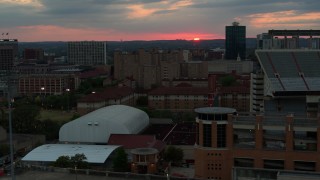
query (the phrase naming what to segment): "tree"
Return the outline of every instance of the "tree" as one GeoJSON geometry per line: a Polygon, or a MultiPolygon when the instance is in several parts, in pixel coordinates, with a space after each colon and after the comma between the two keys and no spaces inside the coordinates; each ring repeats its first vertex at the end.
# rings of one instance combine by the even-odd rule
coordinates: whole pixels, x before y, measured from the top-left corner
{"type": "Polygon", "coordinates": [[[88,162],[86,162],[87,157],[83,154],[75,154],[75,155],[70,157],[68,156],[61,156],[55,161],[54,166],[58,167],[67,168],[74,168],[76,167],[80,169],[84,169],[89,167],[88,162]]]}
{"type": "Polygon", "coordinates": [[[148,97],[146,96],[141,96],[139,97],[138,97],[136,101],[138,107],[139,106],[147,106],[148,104],[148,97]]]}
{"type": "Polygon", "coordinates": [[[39,123],[36,118],[38,115],[39,117],[40,109],[38,106],[29,104],[24,104],[17,106],[13,111],[13,129],[14,129],[16,133],[29,133],[34,134],[38,132],[39,130],[39,126],[38,128],[39,123]]]}
{"type": "Polygon", "coordinates": [[[179,163],[183,160],[184,154],[182,149],[180,148],[179,148],[172,146],[168,146],[164,153],[164,160],[169,161],[167,162],[179,163]]]}
{"type": "Polygon", "coordinates": [[[67,168],[71,166],[71,164],[70,157],[68,156],[61,156],[54,162],[54,166],[56,167],[67,168]]]}
{"type": "Polygon", "coordinates": [[[88,168],[88,162],[86,162],[87,159],[85,155],[83,154],[76,154],[70,158],[71,163],[72,167],[76,167],[80,169],[83,169],[88,168]]]}
{"type": "Polygon", "coordinates": [[[127,155],[124,149],[122,148],[118,148],[115,153],[115,156],[113,160],[113,167],[114,171],[119,172],[125,172],[129,171],[128,166],[128,162],[127,155]]]}
{"type": "Polygon", "coordinates": [[[235,85],[236,81],[236,78],[235,77],[231,75],[229,75],[219,78],[219,83],[223,86],[230,86],[235,85]]]}
{"type": "Polygon", "coordinates": [[[9,154],[10,149],[8,148],[10,148],[8,144],[0,144],[0,157],[4,156],[8,154],[9,154]]]}

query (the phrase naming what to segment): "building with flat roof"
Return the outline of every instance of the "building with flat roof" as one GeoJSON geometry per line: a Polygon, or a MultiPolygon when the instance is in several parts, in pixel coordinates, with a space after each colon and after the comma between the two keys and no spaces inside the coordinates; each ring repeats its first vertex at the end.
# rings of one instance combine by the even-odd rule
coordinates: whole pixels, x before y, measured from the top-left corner
{"type": "Polygon", "coordinates": [[[67,48],[68,56],[68,63],[72,64],[83,65],[106,65],[107,63],[107,42],[103,41],[78,41],[76,42],[68,42],[67,48]]]}
{"type": "Polygon", "coordinates": [[[246,26],[240,26],[238,22],[234,22],[233,21],[232,26],[226,26],[225,47],[225,59],[237,59],[239,56],[242,60],[246,59],[246,26]]]}
{"type": "MultiPolygon", "coordinates": [[[[0,71],[6,72],[11,70],[13,66],[14,58],[14,51],[13,47],[8,45],[9,46],[0,46],[0,71]]],[[[0,43],[1,45],[1,40],[0,43]]]]}

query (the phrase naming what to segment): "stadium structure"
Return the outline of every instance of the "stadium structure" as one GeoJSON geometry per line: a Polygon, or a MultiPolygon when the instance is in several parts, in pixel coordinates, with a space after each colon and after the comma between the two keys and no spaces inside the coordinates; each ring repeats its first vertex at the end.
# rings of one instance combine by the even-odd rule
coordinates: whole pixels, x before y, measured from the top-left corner
{"type": "Polygon", "coordinates": [[[252,112],[293,113],[301,115],[306,115],[309,117],[316,117],[318,112],[320,93],[320,72],[318,68],[320,65],[320,50],[300,49],[288,49],[284,50],[257,50],[256,52],[262,71],[252,75],[251,97],[252,97],[251,108],[252,112]]]}

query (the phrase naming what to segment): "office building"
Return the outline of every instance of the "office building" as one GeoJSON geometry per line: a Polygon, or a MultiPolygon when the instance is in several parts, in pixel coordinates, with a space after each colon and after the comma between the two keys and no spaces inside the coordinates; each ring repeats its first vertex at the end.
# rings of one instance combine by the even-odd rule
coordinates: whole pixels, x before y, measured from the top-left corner
{"type": "Polygon", "coordinates": [[[240,26],[238,22],[234,22],[233,24],[232,22],[232,26],[226,26],[226,32],[225,47],[226,51],[225,58],[228,59],[237,59],[239,56],[242,60],[246,59],[246,26],[240,26]]]}
{"type": "Polygon", "coordinates": [[[68,42],[68,61],[70,64],[85,65],[106,65],[107,63],[107,42],[103,41],[80,41],[78,42],[68,42]]]}
{"type": "Polygon", "coordinates": [[[0,39],[0,70],[11,70],[13,66],[14,60],[15,62],[18,58],[18,43],[17,39],[0,39]]]}

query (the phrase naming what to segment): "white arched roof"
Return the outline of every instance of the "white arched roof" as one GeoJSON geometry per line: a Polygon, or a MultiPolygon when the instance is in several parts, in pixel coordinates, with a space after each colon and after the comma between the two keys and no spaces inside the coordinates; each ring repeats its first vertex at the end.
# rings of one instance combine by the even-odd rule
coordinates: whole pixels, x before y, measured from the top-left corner
{"type": "Polygon", "coordinates": [[[143,111],[129,106],[121,105],[112,105],[97,110],[92,112],[72,121],[65,124],[60,128],[59,137],[60,142],[68,142],[91,143],[107,143],[109,138],[110,134],[137,134],[147,127],[149,124],[149,118],[147,114],[143,111]]]}

